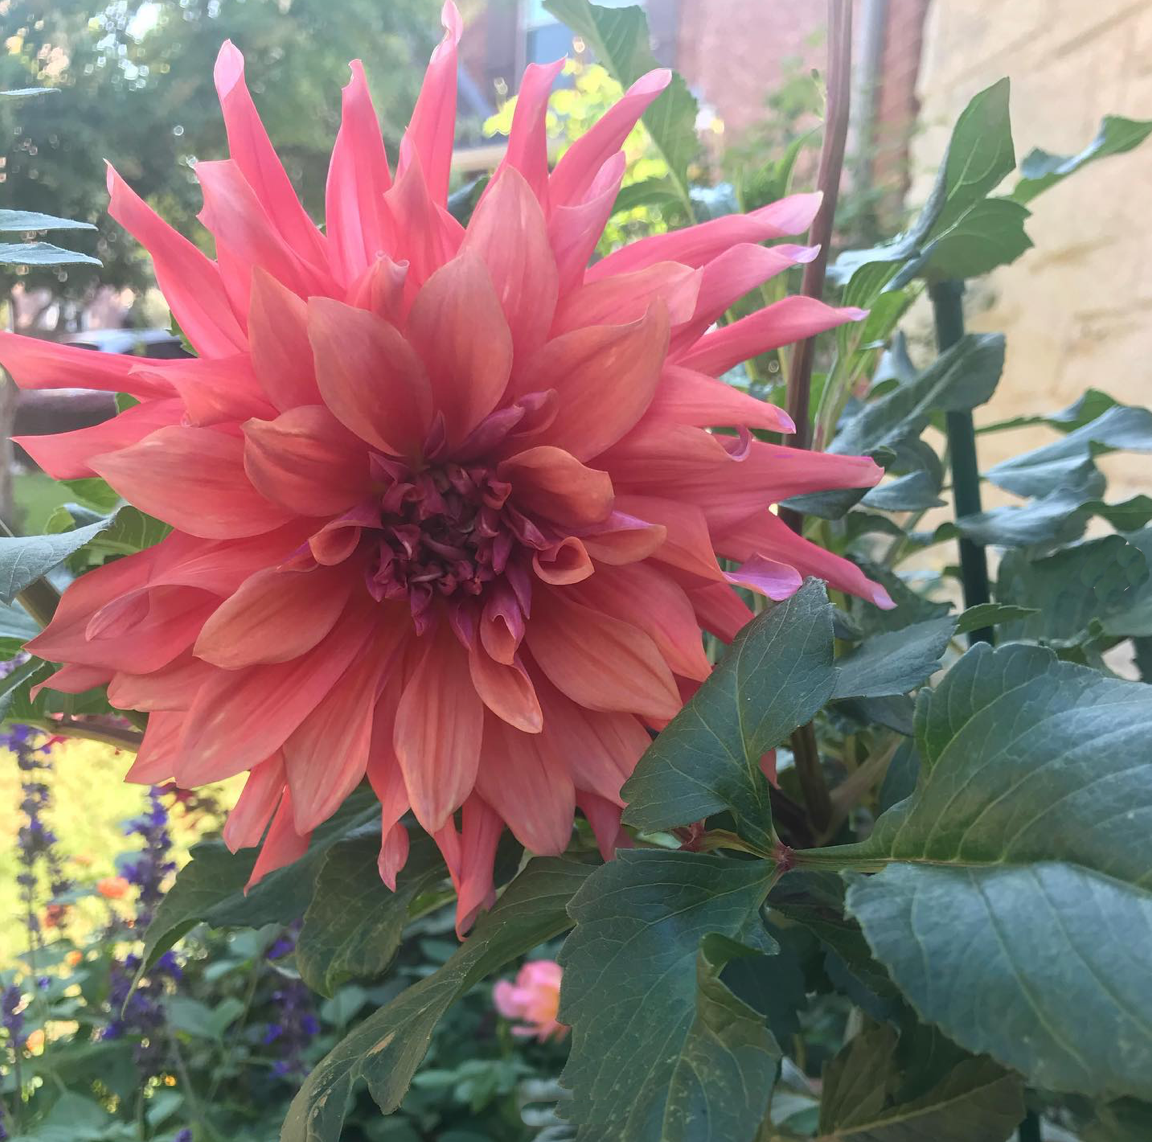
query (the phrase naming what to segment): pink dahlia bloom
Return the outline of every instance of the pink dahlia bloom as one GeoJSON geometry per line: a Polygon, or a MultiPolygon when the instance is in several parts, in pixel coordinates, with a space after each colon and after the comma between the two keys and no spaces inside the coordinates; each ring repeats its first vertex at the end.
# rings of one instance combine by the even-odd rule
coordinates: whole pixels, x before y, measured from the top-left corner
{"type": "Polygon", "coordinates": [[[518,973],[514,984],[505,980],[498,981],[493,988],[493,1001],[497,1010],[505,1019],[522,1021],[512,1028],[513,1034],[520,1037],[534,1037],[542,1042],[550,1038],[562,1039],[569,1029],[557,1020],[563,970],[559,964],[549,959],[525,963],[518,973]]]}
{"type": "Polygon", "coordinates": [[[886,595],[850,564],[795,536],[768,507],[797,493],[874,485],[882,473],[870,459],[795,451],[752,439],[749,428],[791,431],[786,414],[716,379],[747,357],[862,316],[796,296],[719,329],[712,326],[734,300],[813,252],[801,246],[758,243],[807,229],[819,202],[812,194],[639,241],[588,266],[622,180],[624,138],[670,78],[664,70],[646,75],[549,171],[545,135],[546,98],[561,61],[526,71],[506,155],[465,230],[445,209],[454,129],[458,16],[452,5],[392,171],[359,62],[353,64],[328,178],[324,232],[303,211],[246,90],[241,53],[225,43],[215,69],[232,158],[197,164],[214,261],[167,225],[110,169],[111,213],[151,252],[158,282],[200,358],[173,362],[93,353],[2,334],[0,360],[24,388],[75,386],[131,393],[140,403],[99,426],[20,442],[56,478],[103,476],[125,499],[175,528],[161,544],[85,574],[68,589],[54,620],[29,649],[63,666],[48,684],[68,693],[107,683],[114,706],[151,712],[130,781],[192,786],[251,771],[224,835],[233,848],[263,843],[256,878],[304,853],[311,833],[367,775],[383,809],[382,877],[391,885],[407,854],[406,811],[438,841],[457,886],[461,927],[492,898],[492,858],[504,824],[534,853],[562,852],[581,808],[608,854],[618,840],[622,784],[651,738],[709,671],[700,630],[729,641],[752,615],[733,585],[785,599],[808,573],[884,605],[886,595]]]}

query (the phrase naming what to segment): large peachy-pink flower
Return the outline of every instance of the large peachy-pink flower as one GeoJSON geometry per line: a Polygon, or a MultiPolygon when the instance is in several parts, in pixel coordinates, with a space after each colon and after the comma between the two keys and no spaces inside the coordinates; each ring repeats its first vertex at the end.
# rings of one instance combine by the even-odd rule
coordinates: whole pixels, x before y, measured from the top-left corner
{"type": "Polygon", "coordinates": [[[215,71],[233,158],[196,165],[215,262],[170,228],[110,170],[111,213],[151,251],[158,281],[199,359],[173,362],[97,354],[3,334],[0,359],[24,388],[75,386],[131,393],[140,402],[103,425],[20,443],[55,478],[102,476],[127,500],[175,528],[161,544],[81,576],[30,650],[63,665],[49,685],[69,693],[106,683],[114,705],[151,713],[130,780],[195,785],[251,771],[224,835],[232,847],[263,845],[255,877],[299,857],[313,832],[366,776],[383,806],[382,875],[391,885],[407,854],[406,811],[438,841],[458,889],[461,926],[491,899],[493,854],[504,824],[533,853],[562,852],[579,807],[609,854],[618,839],[622,784],[651,738],[709,671],[700,629],[729,641],[752,615],[733,585],[785,599],[808,573],[884,605],[888,598],[853,566],[794,535],[768,506],[802,492],[874,485],[882,473],[870,459],[807,453],[753,440],[749,428],[791,432],[788,416],[716,379],[748,357],[861,316],[795,296],[718,329],[715,322],[735,300],[813,251],[761,242],[807,229],[819,200],[812,194],[639,241],[588,265],[622,182],[624,138],[670,79],[664,70],[645,75],[549,170],[545,133],[546,98],[562,63],[527,68],[506,153],[466,229],[446,209],[454,129],[459,18],[452,5],[392,173],[359,62],[354,63],[329,171],[324,232],[303,211],[246,90],[241,53],[225,43],[215,71]]]}

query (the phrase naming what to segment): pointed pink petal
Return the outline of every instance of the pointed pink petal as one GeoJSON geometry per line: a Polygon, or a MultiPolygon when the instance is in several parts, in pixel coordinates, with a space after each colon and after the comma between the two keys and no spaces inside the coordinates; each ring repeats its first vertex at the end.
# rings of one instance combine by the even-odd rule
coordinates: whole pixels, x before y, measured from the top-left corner
{"type": "Polygon", "coordinates": [[[759,428],[786,434],[795,432],[795,425],[785,412],[776,406],[751,396],[716,378],[675,365],[666,363],[654,398],[644,417],[645,424],[661,422],[701,427],[740,427],[759,428]]]}
{"type": "Polygon", "coordinates": [[[576,801],[589,823],[596,838],[602,859],[606,861],[613,859],[616,849],[631,847],[631,839],[621,825],[622,808],[593,793],[582,792],[577,794],[576,801]]]}
{"type": "Polygon", "coordinates": [[[424,637],[423,654],[407,681],[395,717],[394,745],[404,776],[414,814],[427,831],[434,832],[442,828],[452,812],[462,804],[474,785],[479,760],[483,705],[471,681],[466,653],[459,645],[448,624],[441,621],[434,632],[424,637]]]}
{"type": "Polygon", "coordinates": [[[173,397],[174,390],[168,381],[151,374],[138,375],[137,370],[142,366],[163,366],[171,362],[141,358],[133,355],[103,353],[74,346],[60,345],[35,337],[24,336],[8,332],[0,332],[0,362],[19,388],[29,390],[75,388],[114,392],[126,392],[143,400],[173,397]]]}
{"type": "Polygon", "coordinates": [[[131,446],[161,427],[180,423],[184,412],[184,405],[179,399],[149,400],[130,408],[112,419],[93,426],[59,434],[43,436],[22,436],[13,438],[49,476],[59,480],[84,478],[96,475],[88,462],[93,458],[131,446]]]}
{"type": "Polygon", "coordinates": [[[247,892],[269,874],[298,860],[307,852],[311,834],[300,835],[295,831],[290,791],[285,789],[279,806],[273,819],[245,890],[247,892]]]}
{"type": "Polygon", "coordinates": [[[772,557],[795,568],[799,575],[811,575],[825,580],[834,588],[870,600],[883,609],[889,609],[894,605],[886,590],[880,585],[868,579],[856,565],[797,535],[775,514],[766,511],[756,513],[723,532],[717,540],[717,548],[724,554],[736,559],[747,560],[758,554],[772,557]]]}
{"type": "Polygon", "coordinates": [[[242,440],[207,428],[172,426],[159,429],[127,449],[93,458],[90,466],[130,503],[185,532],[204,538],[230,538],[265,533],[287,522],[293,514],[269,502],[253,488],[244,471],[242,440]]]}
{"type": "Polygon", "coordinates": [[[431,196],[420,161],[414,158],[406,168],[402,163],[395,183],[383,196],[397,244],[396,259],[407,261],[409,268],[406,285],[406,295],[409,303],[417,290],[433,273],[456,255],[464,236],[463,227],[431,196]]]}
{"type": "Polygon", "coordinates": [[[344,671],[363,651],[378,629],[366,607],[350,607],[329,635],[309,653],[291,661],[220,672],[201,688],[187,716],[188,728],[175,778],[187,786],[217,781],[251,767],[276,751],[339,680],[344,671]]]}
{"type": "Polygon", "coordinates": [[[534,659],[555,686],[574,701],[593,710],[633,712],[659,719],[672,717],[680,709],[680,699],[670,670],[653,641],[637,627],[571,601],[571,587],[537,591],[533,601],[533,611],[527,630],[527,642],[534,659]]]}
{"type": "Polygon", "coordinates": [[[373,314],[330,299],[314,298],[309,302],[309,331],[319,386],[325,403],[336,418],[365,441],[396,455],[414,455],[423,444],[432,418],[433,396],[424,367],[416,352],[395,327],[373,314]]]}
{"type": "Polygon", "coordinates": [[[626,157],[620,151],[604,164],[583,201],[561,206],[553,204],[549,218],[549,238],[557,263],[562,297],[584,279],[586,269],[612,211],[626,168],[626,157]]]}
{"type": "Polygon", "coordinates": [[[577,790],[591,792],[618,805],[623,804],[620,794],[621,785],[632,772],[637,761],[651,743],[651,737],[638,718],[632,713],[592,711],[576,704],[543,679],[537,679],[536,685],[544,713],[544,730],[541,736],[541,750],[552,753],[562,760],[572,777],[577,790]]]}
{"type": "Polygon", "coordinates": [[[532,734],[540,732],[542,724],[540,705],[530,678],[522,665],[517,661],[507,664],[495,661],[484,648],[480,640],[476,640],[469,651],[469,669],[473,685],[485,705],[508,724],[525,733],[532,734]]]}
{"type": "Polygon", "coordinates": [[[190,242],[166,224],[123,181],[110,165],[106,178],[110,195],[109,214],[145,246],[151,256],[158,285],[180,327],[201,356],[229,356],[246,347],[244,335],[223,288],[219,268],[190,242]]]}
{"type": "Polygon", "coordinates": [[[560,404],[555,422],[541,436],[543,441],[569,451],[580,461],[595,457],[616,442],[635,425],[650,404],[655,393],[668,344],[669,328],[667,310],[658,299],[640,321],[624,325],[592,326],[564,334],[547,343],[519,375],[519,383],[534,391],[546,380],[558,392],[560,404]]]}
{"type": "Polygon", "coordinates": [[[643,317],[656,299],[662,300],[668,309],[670,324],[674,327],[690,319],[696,308],[701,279],[701,271],[672,262],[661,262],[633,273],[622,274],[580,286],[566,296],[558,310],[551,331],[553,337],[589,325],[618,324],[637,320],[643,317]]]}
{"type": "Polygon", "coordinates": [[[184,728],[185,714],[178,712],[170,713],[158,712],[151,715],[144,733],[144,737],[131,767],[125,775],[125,781],[135,784],[158,784],[173,776],[184,728]]]}
{"type": "Polygon", "coordinates": [[[265,569],[253,575],[211,615],[204,625],[193,650],[197,658],[232,671],[257,664],[285,662],[307,653],[328,634],[343,611],[354,584],[353,576],[343,568],[316,567],[310,570],[265,569]]]}
{"type": "Polygon", "coordinates": [[[231,157],[253,189],[263,208],[279,232],[300,257],[319,266],[326,265],[326,244],[323,236],[306,213],[269,139],[253,103],[245,81],[243,56],[229,40],[221,46],[214,70],[214,80],[224,117],[231,157]]]}
{"type": "Polygon", "coordinates": [[[670,668],[676,674],[699,681],[709,677],[711,666],[704,651],[699,624],[688,596],[674,580],[654,566],[645,563],[631,565],[605,569],[573,588],[571,597],[586,607],[638,626],[652,639],[670,668]]]}
{"type": "Polygon", "coordinates": [[[614,500],[612,482],[606,473],[586,466],[562,449],[551,445],[539,445],[520,452],[500,462],[497,471],[499,478],[512,484],[511,501],[532,516],[540,516],[573,526],[590,526],[601,522],[607,518],[612,509],[614,500]]]}
{"type": "Polygon", "coordinates": [[[87,644],[72,656],[75,661],[108,666],[120,671],[144,674],[160,669],[178,658],[195,640],[204,622],[217,604],[217,600],[206,592],[188,588],[164,586],[132,593],[109,603],[92,615],[85,628],[87,644]]]}
{"type": "Polygon", "coordinates": [[[551,324],[559,289],[557,268],[550,244],[544,214],[532,190],[518,170],[508,167],[493,182],[470,220],[461,252],[471,252],[480,257],[487,268],[510,330],[516,359],[525,359],[544,344],[551,324]]]}
{"type": "Polygon", "coordinates": [[[333,294],[336,287],[326,271],[320,271],[303,261],[271,219],[238,164],[232,160],[198,161],[195,173],[203,191],[205,205],[197,217],[216,239],[227,246],[232,255],[241,263],[252,267],[261,266],[290,290],[304,298],[312,294],[333,294]]]}
{"type": "Polygon", "coordinates": [[[333,688],[285,742],[283,749],[287,776],[292,794],[297,831],[308,831],[330,817],[366,774],[373,732],[373,711],[380,679],[388,664],[387,656],[368,654],[353,662],[333,688]]]}
{"type": "Polygon", "coordinates": [[[360,276],[390,244],[388,233],[389,217],[383,203],[383,195],[391,187],[391,176],[380,126],[360,61],[355,59],[350,65],[352,77],[342,93],[342,121],[333,150],[327,179],[325,219],[329,253],[337,279],[347,284],[360,276]]]}
{"type": "Polygon", "coordinates": [[[109,683],[113,675],[109,669],[102,667],[68,665],[60,668],[43,681],[31,687],[29,691],[30,699],[34,701],[41,690],[45,688],[61,693],[72,694],[80,694],[86,691],[109,683]]]}
{"type": "Polygon", "coordinates": [[[867,311],[849,307],[835,308],[815,299],[802,296],[790,296],[733,323],[705,334],[690,347],[674,355],[675,364],[717,377],[738,364],[761,353],[793,343],[848,322],[863,319],[867,311]]]}
{"type": "Polygon", "coordinates": [[[435,412],[444,414],[449,444],[460,443],[496,405],[506,386],[512,362],[512,339],[496,291],[484,263],[473,253],[464,252],[434,273],[417,294],[409,318],[408,338],[424,361],[431,385],[435,412]]]}
{"type": "Polygon", "coordinates": [[[601,167],[623,146],[624,142],[646,109],[663,92],[673,77],[668,69],[657,69],[637,79],[616,103],[587,132],[574,142],[557,164],[549,180],[549,200],[553,207],[571,205],[583,201],[601,167]]]}
{"type": "Polygon", "coordinates": [[[278,753],[254,766],[234,807],[229,813],[223,829],[223,839],[231,852],[258,845],[283,795],[285,784],[285,775],[283,757],[278,753]]]}
{"type": "Polygon", "coordinates": [[[261,266],[253,268],[248,322],[252,367],[272,406],[283,412],[300,405],[317,404],[319,397],[311,347],[308,337],[308,307],[305,301],[279,282],[261,266]]]}
{"type": "Polygon", "coordinates": [[[694,342],[739,299],[777,274],[795,265],[810,262],[817,256],[820,248],[783,244],[770,247],[741,243],[723,252],[703,267],[701,284],[692,320],[674,332],[674,348],[694,342]]]}
{"type": "Polygon", "coordinates": [[[456,121],[457,79],[457,48],[462,32],[462,23],[453,3],[444,4],[442,15],[445,34],[432,55],[410,123],[401,143],[398,170],[398,179],[405,171],[415,156],[426,172],[429,189],[434,202],[443,206],[447,198],[456,121]]]}
{"type": "Polygon", "coordinates": [[[558,855],[566,849],[571,836],[575,807],[575,790],[567,770],[552,752],[541,749],[536,735],[521,733],[490,714],[485,720],[483,755],[477,779],[477,790],[507,824],[516,838],[530,851],[539,855],[558,855]]]}
{"type": "Polygon", "coordinates": [[[703,266],[727,249],[741,243],[756,243],[802,232],[808,228],[820,205],[822,195],[814,193],[793,195],[743,215],[729,215],[679,230],[644,238],[614,252],[596,264],[589,273],[590,280],[598,280],[619,273],[636,270],[658,261],[671,260],[694,266],[703,266]]]}
{"type": "Polygon", "coordinates": [[[494,810],[478,795],[472,794],[465,803],[461,815],[461,834],[457,834],[452,820],[433,837],[443,854],[457,893],[456,928],[458,937],[463,938],[481,909],[490,908],[495,901],[493,871],[496,852],[504,823],[494,810]]]}
{"type": "Polygon", "coordinates": [[[254,487],[270,501],[303,515],[330,516],[343,511],[366,497],[371,489],[366,450],[360,440],[333,417],[325,406],[313,405],[294,408],[271,420],[249,420],[243,424],[245,469],[254,487]]]}
{"type": "Polygon", "coordinates": [[[545,64],[529,63],[520,82],[506,151],[494,177],[506,168],[516,169],[521,174],[542,206],[546,205],[549,170],[546,127],[548,100],[554,81],[564,67],[565,59],[561,59],[545,64]]]}

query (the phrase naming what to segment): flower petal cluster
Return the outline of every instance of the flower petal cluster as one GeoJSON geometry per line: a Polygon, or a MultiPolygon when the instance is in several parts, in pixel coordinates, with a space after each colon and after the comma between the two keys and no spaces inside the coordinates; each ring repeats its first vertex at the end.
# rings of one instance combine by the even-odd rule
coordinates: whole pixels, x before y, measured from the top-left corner
{"type": "Polygon", "coordinates": [[[504,825],[534,853],[562,852],[579,808],[609,853],[618,838],[622,784],[651,738],[709,672],[700,631],[729,641],[752,615],[736,586],[782,600],[809,574],[885,606],[888,597],[855,567],[790,532],[769,506],[796,494],[875,485],[882,473],[869,458],[812,454],[756,440],[750,430],[792,431],[787,415],[718,379],[743,360],[862,316],[793,296],[728,325],[715,325],[734,301],[815,252],[800,245],[762,243],[807,230],[820,200],[809,194],[636,242],[590,264],[624,176],[623,140],[671,78],[665,70],[644,75],[550,170],[545,135],[546,98],[562,64],[530,65],[521,85],[507,151],[466,228],[447,211],[461,20],[450,4],[411,122],[391,166],[359,62],[354,63],[329,169],[324,231],[304,211],[252,105],[239,50],[225,43],[215,71],[232,157],[196,164],[215,260],[174,232],[110,169],[111,214],[146,246],[174,316],[200,356],[181,362],[97,354],[4,334],[0,359],[24,388],[76,386],[131,393],[139,402],[106,424],[21,443],[55,478],[103,477],[127,500],[175,529],[161,544],[83,575],[67,592],[52,624],[29,648],[62,666],[49,685],[69,693],[106,683],[114,705],[151,714],[130,780],[190,787],[251,772],[224,834],[233,848],[263,843],[255,878],[302,855],[313,831],[366,776],[382,804],[381,874],[390,885],[406,859],[408,809],[440,845],[458,890],[461,926],[492,898],[492,859],[504,825]]]}

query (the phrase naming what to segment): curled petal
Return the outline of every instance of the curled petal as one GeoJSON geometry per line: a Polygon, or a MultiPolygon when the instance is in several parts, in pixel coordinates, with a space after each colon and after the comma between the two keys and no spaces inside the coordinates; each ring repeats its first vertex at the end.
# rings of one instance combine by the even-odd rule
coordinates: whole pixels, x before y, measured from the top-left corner
{"type": "Polygon", "coordinates": [[[586,466],[561,448],[550,445],[539,445],[520,452],[502,461],[498,468],[499,477],[511,483],[513,500],[528,512],[574,526],[591,526],[604,521],[612,510],[614,498],[612,483],[607,473],[586,466]]]}
{"type": "Polygon", "coordinates": [[[543,205],[547,204],[548,162],[546,125],[548,100],[553,84],[566,62],[563,58],[546,64],[530,63],[527,67],[519,87],[506,151],[494,177],[506,168],[515,169],[521,174],[537,200],[543,205]]]}
{"type": "Polygon", "coordinates": [[[532,734],[539,733],[543,724],[540,706],[531,680],[521,663],[515,660],[507,664],[491,658],[480,640],[475,640],[469,650],[469,666],[472,682],[485,705],[508,724],[525,733],[532,734]]]}
{"type": "Polygon", "coordinates": [[[594,566],[583,542],[578,538],[570,536],[549,548],[533,554],[533,569],[538,578],[553,585],[565,585],[581,582],[593,574],[594,566]]]}
{"type": "Polygon", "coordinates": [[[561,297],[584,279],[585,271],[610,216],[626,169],[626,160],[623,152],[617,152],[603,165],[584,200],[566,205],[553,205],[549,218],[549,239],[556,259],[560,280],[561,297]]]}
{"type": "Polygon", "coordinates": [[[645,415],[645,423],[662,422],[700,427],[738,427],[759,428],[786,434],[794,432],[796,427],[790,417],[776,406],[742,392],[721,380],[676,365],[666,364],[654,398],[645,415]]]}

